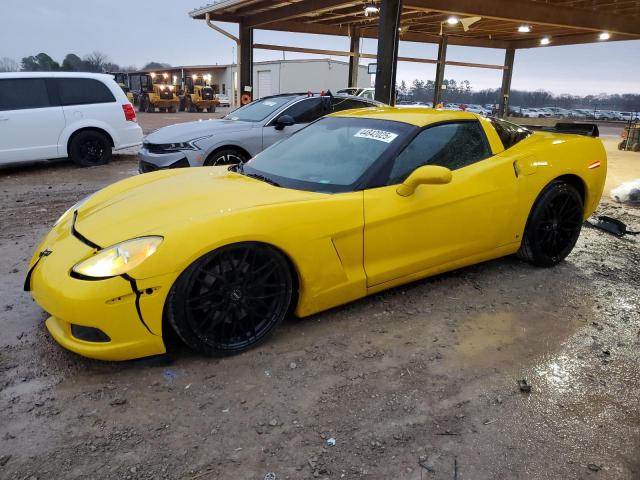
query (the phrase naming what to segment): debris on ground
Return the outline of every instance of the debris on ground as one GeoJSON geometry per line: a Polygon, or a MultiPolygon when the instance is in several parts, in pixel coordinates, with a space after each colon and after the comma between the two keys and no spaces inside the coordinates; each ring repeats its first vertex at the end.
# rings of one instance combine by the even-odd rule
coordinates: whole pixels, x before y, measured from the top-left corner
{"type": "Polygon", "coordinates": [[[332,437],[326,440],[326,444],[329,446],[335,446],[336,444],[336,439],[332,437]]]}
{"type": "Polygon", "coordinates": [[[517,381],[518,385],[521,392],[528,393],[531,391],[531,386],[526,379],[520,379],[517,381]]]}
{"type": "Polygon", "coordinates": [[[640,205],[640,179],[625,182],[611,190],[610,197],[615,201],[619,203],[627,203],[633,205],[640,205]]]}

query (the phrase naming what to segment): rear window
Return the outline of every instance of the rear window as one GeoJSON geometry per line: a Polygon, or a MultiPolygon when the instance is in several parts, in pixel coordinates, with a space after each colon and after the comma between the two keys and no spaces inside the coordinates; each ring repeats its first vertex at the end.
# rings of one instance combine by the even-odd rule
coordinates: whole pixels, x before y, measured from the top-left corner
{"type": "Polygon", "coordinates": [[[488,119],[489,120],[500,138],[505,149],[509,149],[510,148],[531,134],[531,131],[523,127],[504,120],[493,117],[488,119]]]}
{"type": "Polygon", "coordinates": [[[83,78],[63,78],[55,80],[58,87],[58,91],[62,105],[66,106],[73,105],[106,103],[115,102],[116,100],[113,94],[105,84],[95,79],[83,78]]]}
{"type": "Polygon", "coordinates": [[[25,78],[23,79],[4,79],[0,80],[0,111],[15,110],[51,107],[45,79],[39,78],[25,78]]]}

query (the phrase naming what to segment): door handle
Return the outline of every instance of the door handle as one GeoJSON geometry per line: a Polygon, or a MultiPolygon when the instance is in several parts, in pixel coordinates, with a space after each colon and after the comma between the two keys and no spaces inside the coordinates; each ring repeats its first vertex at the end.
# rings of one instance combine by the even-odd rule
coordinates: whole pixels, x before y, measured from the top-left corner
{"type": "Polygon", "coordinates": [[[7,117],[0,117],[0,121],[7,121],[10,119],[7,117]]]}

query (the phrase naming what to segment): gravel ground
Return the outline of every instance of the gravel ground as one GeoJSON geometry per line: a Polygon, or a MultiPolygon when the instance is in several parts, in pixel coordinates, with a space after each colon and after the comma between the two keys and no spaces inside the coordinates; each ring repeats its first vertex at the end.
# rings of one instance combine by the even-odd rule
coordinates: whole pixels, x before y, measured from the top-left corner
{"type": "MultiPolygon", "coordinates": [[[[263,346],[238,356],[220,360],[197,357],[175,343],[169,356],[133,362],[109,363],[86,360],[62,349],[45,333],[44,314],[21,288],[27,261],[40,237],[70,204],[101,187],[136,172],[136,158],[125,155],[102,167],[80,170],[65,162],[0,171],[0,273],[0,469],[0,479],[90,478],[95,479],[262,479],[271,471],[277,479],[640,479],[640,250],[637,237],[619,239],[585,227],[574,252],[556,269],[536,269],[511,257],[478,265],[410,284],[309,318],[288,320],[263,346]],[[516,380],[527,378],[531,392],[521,392],[516,380]]],[[[611,203],[605,198],[599,210],[640,229],[640,209],[611,203]]],[[[622,162],[636,178],[640,177],[640,157],[625,152],[622,162]]],[[[613,172],[621,155],[613,151],[608,142],[613,172]]]]}

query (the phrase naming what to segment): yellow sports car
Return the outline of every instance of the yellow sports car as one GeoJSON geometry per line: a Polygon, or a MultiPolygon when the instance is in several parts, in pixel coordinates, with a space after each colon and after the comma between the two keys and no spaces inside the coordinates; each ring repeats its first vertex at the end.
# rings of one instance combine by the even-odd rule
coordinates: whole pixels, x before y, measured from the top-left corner
{"type": "Polygon", "coordinates": [[[323,118],[264,151],[244,165],[168,170],[138,176],[115,183],[72,207],[57,221],[32,258],[25,286],[50,317],[46,322],[49,332],[64,347],[85,356],[108,360],[123,360],[165,353],[163,333],[172,328],[188,346],[207,355],[226,355],[244,351],[265,339],[289,312],[301,318],[397,285],[453,269],[515,253],[537,266],[552,266],[568,256],[577,239],[584,219],[594,211],[600,199],[606,175],[606,155],[600,140],[591,136],[567,133],[582,126],[533,131],[496,119],[485,119],[473,113],[385,107],[346,111],[323,118]]]}

